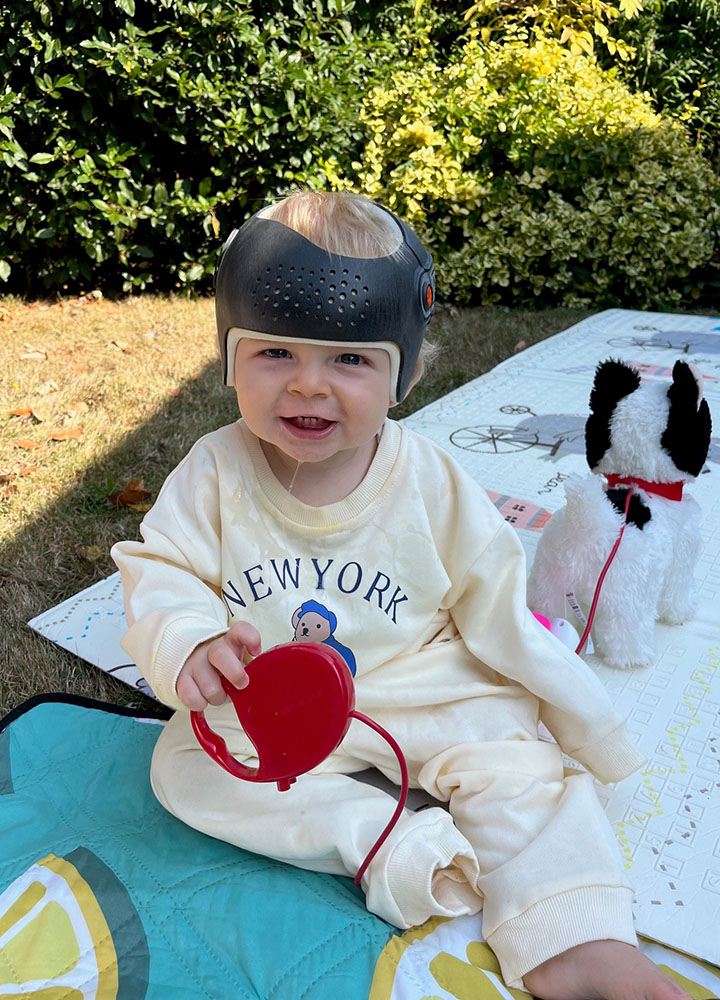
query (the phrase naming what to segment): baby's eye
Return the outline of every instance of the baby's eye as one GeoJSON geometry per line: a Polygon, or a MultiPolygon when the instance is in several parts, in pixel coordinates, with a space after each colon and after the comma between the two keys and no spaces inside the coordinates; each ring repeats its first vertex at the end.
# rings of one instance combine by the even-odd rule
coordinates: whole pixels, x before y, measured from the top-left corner
{"type": "Polygon", "coordinates": [[[266,357],[277,359],[290,357],[290,352],[285,349],[275,348],[266,349],[263,353],[266,357]]]}
{"type": "Polygon", "coordinates": [[[340,356],[339,360],[344,364],[356,366],[360,365],[364,363],[364,359],[361,355],[348,353],[345,353],[340,356]]]}

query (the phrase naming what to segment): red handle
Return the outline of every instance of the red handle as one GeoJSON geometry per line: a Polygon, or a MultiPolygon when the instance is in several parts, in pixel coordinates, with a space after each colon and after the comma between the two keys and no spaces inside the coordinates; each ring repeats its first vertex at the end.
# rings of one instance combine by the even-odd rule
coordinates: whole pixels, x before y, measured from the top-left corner
{"type": "Polygon", "coordinates": [[[351,674],[343,657],[333,648],[320,643],[291,642],[273,648],[259,655],[246,668],[250,683],[245,689],[236,689],[225,677],[221,678],[224,689],[231,700],[243,729],[257,752],[259,767],[253,768],[242,764],[231,755],[223,738],[211,729],[202,712],[191,712],[191,723],[200,745],[221,767],[234,776],[249,781],[276,782],[280,791],[288,790],[298,776],[315,767],[334,751],[346,733],[350,720],[349,713],[354,706],[354,689],[351,674]]]}
{"type": "MultiPolygon", "coordinates": [[[[262,767],[252,768],[241,763],[229,753],[225,740],[209,726],[203,712],[191,711],[191,718],[192,727],[201,746],[211,757],[218,764],[235,777],[250,781],[260,781],[275,780],[272,776],[269,778],[262,776],[262,767]]],[[[278,790],[287,791],[296,778],[290,777],[277,780],[278,790]]],[[[231,697],[234,690],[226,679],[222,678],[223,687],[231,697]]]]}
{"type": "Polygon", "coordinates": [[[247,667],[250,683],[247,688],[239,690],[222,677],[223,687],[231,699],[244,730],[258,753],[259,767],[251,768],[241,763],[229,753],[225,740],[209,726],[202,712],[191,712],[192,727],[202,748],[228,773],[244,780],[259,782],[275,781],[280,792],[288,790],[297,777],[315,767],[338,747],[353,718],[369,726],[388,742],[398,758],[401,775],[401,794],[393,816],[365,859],[354,880],[358,884],[370,863],[402,814],[408,794],[408,770],[402,751],[392,736],[370,718],[354,710],[354,688],[350,672],[343,657],[332,648],[318,643],[289,643],[272,649],[254,659],[247,667]]]}

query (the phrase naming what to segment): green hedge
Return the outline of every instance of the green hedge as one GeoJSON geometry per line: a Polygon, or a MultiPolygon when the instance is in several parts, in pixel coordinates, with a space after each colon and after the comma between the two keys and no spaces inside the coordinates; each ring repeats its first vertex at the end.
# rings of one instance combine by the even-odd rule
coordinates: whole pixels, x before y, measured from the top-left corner
{"type": "Polygon", "coordinates": [[[631,94],[613,73],[549,40],[480,43],[449,0],[280,0],[272,5],[246,0],[0,0],[0,67],[7,85],[0,107],[0,274],[5,290],[33,295],[101,287],[106,292],[208,288],[221,239],[265,200],[295,185],[355,187],[393,206],[413,223],[435,251],[442,295],[460,302],[525,302],[665,306],[719,294],[711,258],[717,250],[718,184],[681,124],[656,116],[645,97],[631,94]]]}
{"type": "Polygon", "coordinates": [[[636,89],[650,93],[658,109],[680,114],[691,132],[720,172],[720,0],[645,0],[642,11],[636,19],[617,21],[614,33],[635,48],[635,58],[622,68],[623,77],[636,89]]]}
{"type": "Polygon", "coordinates": [[[124,291],[206,284],[214,266],[219,238],[279,187],[314,182],[320,161],[338,148],[355,149],[363,137],[353,105],[372,78],[408,49],[401,24],[413,22],[411,4],[383,2],[357,8],[354,0],[304,0],[266,5],[246,0],[14,0],[0,3],[0,70],[8,88],[0,103],[0,185],[5,195],[0,206],[0,274],[7,290],[28,293],[96,286],[124,291]]]}
{"type": "MultiPolygon", "coordinates": [[[[624,304],[633,307],[668,307],[693,297],[718,302],[717,268],[712,267],[720,218],[718,179],[691,143],[682,124],[660,118],[643,96],[631,94],[614,74],[601,70],[591,58],[574,54],[548,38],[531,45],[521,41],[485,45],[471,36],[449,64],[427,63],[396,73],[391,87],[376,89],[366,101],[363,117],[369,137],[362,155],[350,168],[352,183],[403,213],[431,245],[439,261],[439,293],[458,302],[557,303],[568,305],[624,304]]],[[[346,187],[345,164],[339,159],[329,177],[334,186],[346,187]]]]}

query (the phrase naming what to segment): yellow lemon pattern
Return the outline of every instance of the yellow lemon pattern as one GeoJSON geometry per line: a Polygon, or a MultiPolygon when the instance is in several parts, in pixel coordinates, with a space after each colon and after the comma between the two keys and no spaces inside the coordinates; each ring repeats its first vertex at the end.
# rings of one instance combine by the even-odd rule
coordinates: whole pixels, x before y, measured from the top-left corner
{"type": "Polygon", "coordinates": [[[64,859],[50,855],[32,866],[0,895],[0,1000],[6,1000],[31,997],[35,1000],[116,1000],[118,989],[118,969],[117,958],[108,925],[92,890],[73,864],[64,859]]]}
{"type": "Polygon", "coordinates": [[[493,952],[486,943],[472,942],[467,945],[466,953],[467,961],[443,952],[439,953],[430,963],[430,970],[437,983],[441,986],[452,996],[461,1000],[477,997],[486,1000],[522,1000],[528,996],[526,992],[505,987],[501,977],[499,964],[493,952]]]}
{"type": "MultiPolygon", "coordinates": [[[[454,919],[432,918],[423,925],[391,938],[383,949],[376,964],[369,1000],[520,1000],[529,996],[523,991],[508,988],[502,979],[498,962],[489,946],[483,941],[479,932],[479,918],[475,916],[454,919]]],[[[720,994],[720,969],[641,938],[639,948],[696,1000],[715,1000],[720,994]]]]}

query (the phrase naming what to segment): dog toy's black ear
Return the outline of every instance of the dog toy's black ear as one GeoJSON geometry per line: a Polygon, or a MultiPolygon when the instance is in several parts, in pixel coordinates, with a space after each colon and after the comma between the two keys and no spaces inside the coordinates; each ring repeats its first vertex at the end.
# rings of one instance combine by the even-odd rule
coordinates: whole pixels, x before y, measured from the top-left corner
{"type": "Polygon", "coordinates": [[[707,457],[711,435],[711,418],[707,402],[703,397],[702,377],[695,366],[678,360],[673,367],[673,381],[667,393],[670,404],[667,426],[661,438],[661,446],[667,451],[678,470],[694,477],[700,473],[707,457]]]}
{"type": "Polygon", "coordinates": [[[640,386],[641,380],[638,372],[621,361],[610,359],[600,363],[597,367],[589,401],[591,414],[585,424],[585,436],[586,456],[589,467],[593,470],[611,445],[610,421],[616,405],[621,399],[633,392],[640,386]]]}

